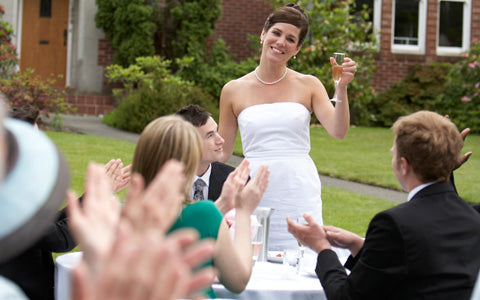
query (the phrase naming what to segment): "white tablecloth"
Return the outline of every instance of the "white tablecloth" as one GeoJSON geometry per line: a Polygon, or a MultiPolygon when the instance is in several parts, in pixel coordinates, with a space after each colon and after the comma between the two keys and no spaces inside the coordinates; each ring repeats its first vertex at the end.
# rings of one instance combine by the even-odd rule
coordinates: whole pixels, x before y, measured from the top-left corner
{"type": "MultiPolygon", "coordinates": [[[[242,293],[238,294],[230,292],[221,284],[214,284],[213,288],[218,298],[254,300],[307,300],[309,299],[322,300],[326,299],[323,289],[318,279],[314,273],[315,263],[315,257],[311,257],[304,262],[302,270],[297,275],[294,268],[280,263],[262,262],[256,262],[253,270],[252,275],[246,288],[242,293]]],[[[69,300],[71,295],[71,282],[70,277],[71,271],[79,262],[82,256],[82,252],[74,252],[59,256],[56,259],[55,288],[55,300],[69,300]]],[[[344,263],[350,252],[339,248],[335,249],[342,263],[344,263]]]]}
{"type": "Polygon", "coordinates": [[[286,265],[276,263],[264,262],[257,262],[253,269],[252,275],[246,288],[242,293],[238,294],[230,293],[222,284],[214,284],[213,288],[218,297],[225,298],[252,300],[301,300],[314,299],[319,300],[326,299],[323,289],[317,277],[311,272],[301,272],[297,275],[294,268],[286,265]]]}
{"type": "Polygon", "coordinates": [[[82,257],[82,252],[73,252],[56,257],[55,280],[55,300],[67,300],[71,299],[71,282],[70,275],[72,270],[80,261],[82,257]]]}

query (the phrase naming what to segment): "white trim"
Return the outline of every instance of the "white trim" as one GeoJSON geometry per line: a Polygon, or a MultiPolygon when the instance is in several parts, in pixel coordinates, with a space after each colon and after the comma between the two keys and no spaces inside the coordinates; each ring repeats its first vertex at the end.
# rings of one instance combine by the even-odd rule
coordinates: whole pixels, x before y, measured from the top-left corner
{"type": "Polygon", "coordinates": [[[442,56],[459,56],[463,53],[469,50],[470,46],[471,24],[471,17],[472,11],[471,4],[471,0],[438,0],[438,8],[437,31],[437,36],[436,51],[437,55],[442,56]],[[440,2],[464,2],[463,11],[463,22],[462,43],[462,47],[451,47],[439,46],[440,20],[440,2]]]}
{"type": "Polygon", "coordinates": [[[22,42],[22,31],[23,11],[23,0],[20,0],[17,9],[16,14],[17,12],[17,19],[16,17],[17,23],[17,35],[16,39],[17,43],[16,45],[17,49],[18,63],[16,69],[18,72],[20,69],[22,42]]]}
{"type": "Polygon", "coordinates": [[[418,45],[400,45],[394,44],[395,22],[395,5],[396,1],[403,1],[401,0],[393,0],[392,3],[392,15],[391,48],[391,52],[394,53],[413,54],[417,54],[421,55],[425,54],[426,32],[427,8],[427,0],[419,0],[419,9],[418,32],[418,45]]]}
{"type": "Polygon", "coordinates": [[[381,20],[382,14],[381,16],[382,8],[382,0],[374,0],[373,15],[373,29],[376,37],[378,48],[380,48],[381,40],[381,20]]]}
{"type": "Polygon", "coordinates": [[[73,33],[74,23],[73,16],[74,5],[75,0],[69,0],[68,26],[67,31],[68,31],[67,42],[67,57],[65,79],[65,86],[67,86],[71,84],[71,75],[70,73],[72,61],[73,37],[73,33]]]}

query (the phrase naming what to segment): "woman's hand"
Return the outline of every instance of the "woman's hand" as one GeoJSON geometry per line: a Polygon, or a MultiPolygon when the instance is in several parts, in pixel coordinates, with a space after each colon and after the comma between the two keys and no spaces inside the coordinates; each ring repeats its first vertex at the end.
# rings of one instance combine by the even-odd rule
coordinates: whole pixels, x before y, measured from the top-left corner
{"type": "MultiPolygon", "coordinates": [[[[345,86],[352,81],[357,70],[357,66],[356,62],[351,59],[347,57],[345,57],[342,66],[343,66],[343,70],[342,77],[337,87],[341,87],[345,86]]],[[[332,57],[330,57],[330,62],[332,66],[337,65],[336,60],[332,57]]]]}

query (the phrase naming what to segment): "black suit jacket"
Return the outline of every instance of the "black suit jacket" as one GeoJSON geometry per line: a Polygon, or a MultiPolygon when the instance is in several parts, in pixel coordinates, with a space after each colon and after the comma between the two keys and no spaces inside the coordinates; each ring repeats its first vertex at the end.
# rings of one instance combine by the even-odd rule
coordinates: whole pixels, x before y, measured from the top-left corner
{"type": "Polygon", "coordinates": [[[352,270],[348,276],[333,250],[325,250],[318,254],[316,272],[329,300],[340,299],[431,299],[439,300],[446,299],[469,299],[480,267],[480,219],[474,209],[458,196],[449,182],[433,184],[421,190],[410,201],[379,213],[372,220],[367,231],[364,246],[355,259],[349,258],[346,265],[352,270]]]}
{"type": "Polygon", "coordinates": [[[38,242],[28,249],[14,258],[0,266],[0,275],[5,277],[16,283],[31,300],[54,300],[54,262],[52,256],[52,252],[67,252],[73,249],[76,245],[72,235],[68,227],[68,220],[64,208],[60,213],[55,223],[53,223],[45,234],[38,242]]]}
{"type": "Polygon", "coordinates": [[[211,172],[209,180],[208,195],[208,199],[215,201],[217,200],[221,193],[222,188],[225,181],[230,173],[235,170],[235,168],[226,164],[219,162],[215,162],[211,164],[211,172]]]}

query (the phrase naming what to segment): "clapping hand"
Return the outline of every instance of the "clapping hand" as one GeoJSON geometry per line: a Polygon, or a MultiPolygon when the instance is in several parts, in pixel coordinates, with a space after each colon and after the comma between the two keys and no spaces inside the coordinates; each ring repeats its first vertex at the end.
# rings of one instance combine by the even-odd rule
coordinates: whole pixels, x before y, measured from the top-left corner
{"type": "Polygon", "coordinates": [[[246,184],[249,175],[250,169],[248,168],[249,164],[248,160],[244,159],[234,171],[230,173],[223,185],[221,194],[215,203],[220,212],[224,215],[229,211],[234,208],[235,203],[235,199],[240,196],[240,192],[242,188],[246,184]]]}
{"type": "Polygon", "coordinates": [[[115,193],[123,189],[128,185],[130,181],[131,175],[130,171],[132,166],[131,164],[123,168],[123,162],[119,159],[111,159],[105,166],[105,171],[107,175],[111,181],[112,191],[115,193]]]}
{"type": "Polygon", "coordinates": [[[75,238],[82,248],[84,255],[81,264],[73,271],[73,300],[110,299],[114,300],[127,299],[174,299],[188,297],[191,292],[199,288],[212,283],[214,276],[213,270],[208,268],[194,274],[191,270],[213,255],[213,244],[209,242],[196,243],[197,234],[187,231],[182,231],[165,238],[165,233],[179,214],[183,200],[183,189],[185,182],[182,164],[172,161],[166,163],[148,187],[144,186],[142,177],[136,173],[132,178],[132,185],[127,195],[127,201],[121,213],[118,204],[112,199],[110,182],[102,166],[91,164],[87,170],[86,191],[82,207],[70,191],[68,197],[69,205],[67,209],[70,225],[75,238]]]}
{"type": "Polygon", "coordinates": [[[363,246],[364,242],[363,238],[351,232],[337,227],[331,226],[323,226],[326,233],[328,241],[334,246],[345,249],[349,249],[353,257],[355,257],[363,246]]]}

